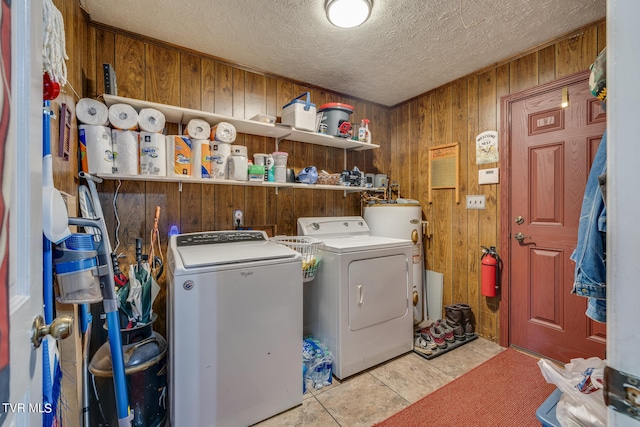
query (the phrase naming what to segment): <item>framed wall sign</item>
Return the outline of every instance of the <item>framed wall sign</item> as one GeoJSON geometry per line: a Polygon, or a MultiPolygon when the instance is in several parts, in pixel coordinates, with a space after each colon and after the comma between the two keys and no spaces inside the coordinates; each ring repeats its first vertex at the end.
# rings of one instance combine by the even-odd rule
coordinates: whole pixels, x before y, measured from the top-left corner
{"type": "Polygon", "coordinates": [[[459,203],[459,143],[449,144],[429,147],[428,165],[429,171],[428,202],[432,204],[432,190],[439,189],[455,189],[455,202],[459,203]]]}

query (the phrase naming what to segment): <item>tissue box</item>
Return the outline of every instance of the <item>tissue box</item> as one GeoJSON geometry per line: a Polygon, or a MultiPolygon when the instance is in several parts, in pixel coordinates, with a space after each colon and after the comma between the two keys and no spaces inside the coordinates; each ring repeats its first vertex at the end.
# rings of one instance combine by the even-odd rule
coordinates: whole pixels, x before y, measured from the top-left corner
{"type": "Polygon", "coordinates": [[[281,122],[299,130],[304,130],[314,132],[316,131],[316,105],[310,102],[310,95],[308,91],[290,102],[283,107],[281,122]],[[299,98],[307,96],[305,100],[299,99],[299,98]]]}

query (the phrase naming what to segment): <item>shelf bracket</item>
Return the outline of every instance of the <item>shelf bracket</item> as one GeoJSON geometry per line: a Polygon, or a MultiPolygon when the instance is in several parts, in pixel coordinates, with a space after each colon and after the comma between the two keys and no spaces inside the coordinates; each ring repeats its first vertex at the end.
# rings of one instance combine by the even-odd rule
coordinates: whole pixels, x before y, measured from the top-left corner
{"type": "Polygon", "coordinates": [[[343,170],[347,170],[347,150],[345,147],[343,150],[343,170]]]}
{"type": "Polygon", "coordinates": [[[281,137],[275,138],[275,151],[279,151],[279,145],[281,141],[286,139],[292,134],[290,133],[287,134],[281,137]]]}

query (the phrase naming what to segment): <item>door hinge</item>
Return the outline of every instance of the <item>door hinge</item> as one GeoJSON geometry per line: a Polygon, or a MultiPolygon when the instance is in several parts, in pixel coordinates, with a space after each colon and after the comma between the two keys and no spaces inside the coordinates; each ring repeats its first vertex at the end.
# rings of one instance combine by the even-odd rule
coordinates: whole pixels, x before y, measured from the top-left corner
{"type": "Polygon", "coordinates": [[[617,370],[606,365],[604,372],[604,400],[606,405],[612,407],[615,411],[626,415],[636,420],[640,420],[640,378],[617,370]]]}

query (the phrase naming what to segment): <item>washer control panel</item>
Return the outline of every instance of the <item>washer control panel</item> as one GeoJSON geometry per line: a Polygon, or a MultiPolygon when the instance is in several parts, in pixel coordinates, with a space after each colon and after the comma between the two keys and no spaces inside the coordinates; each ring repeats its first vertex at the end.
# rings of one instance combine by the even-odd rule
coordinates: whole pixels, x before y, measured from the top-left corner
{"type": "Polygon", "coordinates": [[[263,242],[267,241],[266,233],[262,231],[216,231],[210,232],[179,235],[176,236],[176,243],[178,247],[205,245],[228,243],[247,242],[263,242]]]}

